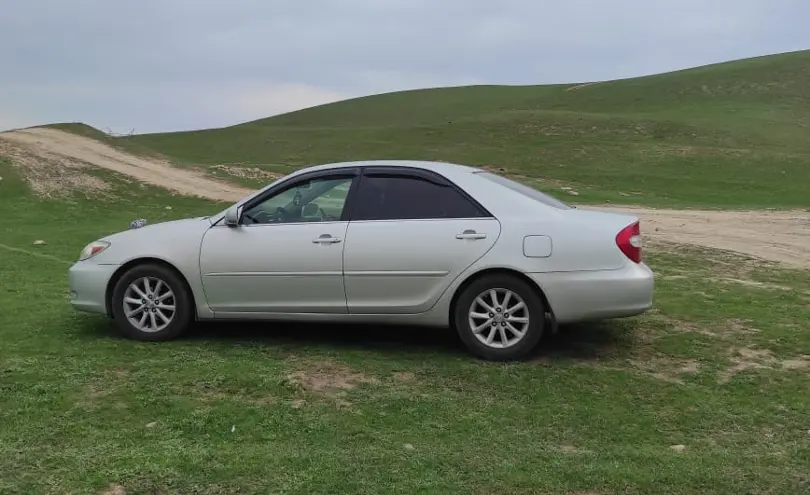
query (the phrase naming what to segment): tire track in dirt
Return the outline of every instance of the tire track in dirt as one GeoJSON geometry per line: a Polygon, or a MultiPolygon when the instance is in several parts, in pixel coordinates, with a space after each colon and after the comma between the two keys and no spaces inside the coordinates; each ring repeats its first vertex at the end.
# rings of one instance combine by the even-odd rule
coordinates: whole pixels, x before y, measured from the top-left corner
{"type": "MultiPolygon", "coordinates": [[[[633,213],[641,219],[643,234],[652,239],[733,251],[798,268],[810,268],[810,213],[806,211],[725,211],[673,210],[610,206],[598,207],[591,206],[582,208],[633,213]]],[[[251,193],[249,189],[213,179],[192,170],[173,167],[169,162],[153,158],[135,156],[93,139],[50,128],[29,128],[0,133],[0,141],[22,148],[27,157],[40,157],[43,163],[53,163],[54,157],[108,170],[185,195],[196,196],[218,201],[236,201],[251,193]]]]}

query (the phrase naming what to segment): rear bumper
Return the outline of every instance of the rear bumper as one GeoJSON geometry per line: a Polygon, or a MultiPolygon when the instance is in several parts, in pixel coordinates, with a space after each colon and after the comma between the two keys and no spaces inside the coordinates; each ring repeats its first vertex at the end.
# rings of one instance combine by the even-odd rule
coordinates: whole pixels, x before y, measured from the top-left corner
{"type": "Polygon", "coordinates": [[[96,264],[91,261],[81,261],[74,264],[68,271],[69,295],[70,302],[75,310],[83,312],[103,314],[108,314],[108,309],[106,303],[106,290],[109,282],[119,265],[110,265],[96,264]]]}
{"type": "Polygon", "coordinates": [[[566,323],[633,316],[644,313],[653,306],[654,276],[650,268],[645,264],[628,263],[623,269],[615,270],[544,273],[529,274],[543,290],[558,323],[566,323]]]}

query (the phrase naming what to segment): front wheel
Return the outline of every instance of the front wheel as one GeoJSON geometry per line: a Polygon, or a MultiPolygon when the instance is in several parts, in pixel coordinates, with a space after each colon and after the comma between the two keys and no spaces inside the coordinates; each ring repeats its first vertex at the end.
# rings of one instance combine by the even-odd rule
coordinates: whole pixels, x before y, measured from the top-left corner
{"type": "Polygon", "coordinates": [[[144,264],[132,268],[119,279],[114,288],[112,300],[112,309],[113,317],[120,331],[128,338],[145,341],[163,341],[175,338],[184,332],[192,321],[192,299],[180,277],[173,271],[163,266],[155,264],[144,264]]]}
{"type": "Polygon", "coordinates": [[[485,275],[470,284],[459,297],[454,308],[454,320],[456,329],[461,339],[472,353],[484,359],[502,361],[517,359],[526,355],[536,346],[542,336],[545,318],[545,309],[541,299],[529,284],[514,276],[503,274],[485,275]]]}

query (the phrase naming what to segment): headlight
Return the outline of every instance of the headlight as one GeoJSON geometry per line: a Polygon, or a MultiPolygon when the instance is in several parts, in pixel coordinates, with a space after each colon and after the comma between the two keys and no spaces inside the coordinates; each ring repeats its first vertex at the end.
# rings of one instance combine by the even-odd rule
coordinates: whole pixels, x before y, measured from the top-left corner
{"type": "Polygon", "coordinates": [[[86,260],[98,254],[106,249],[110,246],[110,243],[105,241],[96,241],[87,245],[82,251],[80,255],[79,260],[80,261],[86,260]]]}

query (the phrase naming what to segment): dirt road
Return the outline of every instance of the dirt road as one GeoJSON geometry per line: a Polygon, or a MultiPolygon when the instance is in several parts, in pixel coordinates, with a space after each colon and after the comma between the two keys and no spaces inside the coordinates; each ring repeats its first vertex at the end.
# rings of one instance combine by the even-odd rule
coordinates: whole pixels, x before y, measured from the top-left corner
{"type": "Polygon", "coordinates": [[[642,232],[645,237],[676,243],[697,245],[733,251],[799,268],[810,268],[810,211],[712,211],[690,210],[665,210],[625,207],[598,207],[603,210],[624,211],[638,215],[642,223],[642,232]]]}
{"type": "MultiPolygon", "coordinates": [[[[744,212],[681,210],[665,210],[634,208],[599,207],[599,209],[619,210],[634,213],[641,218],[644,235],[654,239],[734,251],[800,268],[810,268],[810,213],[805,211],[782,212],[770,211],[752,211],[744,212]]],[[[131,155],[92,139],[53,129],[29,128],[0,134],[0,154],[10,155],[19,165],[31,169],[46,167],[96,167],[105,169],[185,195],[193,195],[221,201],[236,201],[251,192],[247,189],[213,179],[192,170],[177,168],[165,161],[131,155]]]]}

